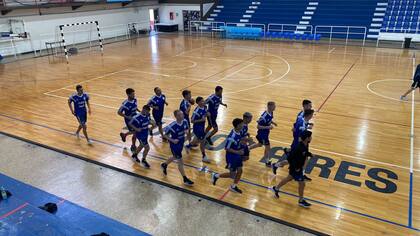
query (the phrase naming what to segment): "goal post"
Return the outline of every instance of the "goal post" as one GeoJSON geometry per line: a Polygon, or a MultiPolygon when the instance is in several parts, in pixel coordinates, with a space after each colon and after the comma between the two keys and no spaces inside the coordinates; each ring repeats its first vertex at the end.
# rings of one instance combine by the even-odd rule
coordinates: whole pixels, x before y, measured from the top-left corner
{"type": "Polygon", "coordinates": [[[63,30],[67,27],[70,27],[87,25],[92,24],[96,25],[97,33],[99,44],[100,49],[102,54],[103,54],[103,43],[102,39],[99,25],[98,21],[89,21],[87,22],[83,22],[67,24],[59,25],[60,32],[61,36],[61,40],[67,62],[68,64],[69,57],[69,53],[67,47],[65,36],[65,31],[63,30]]]}

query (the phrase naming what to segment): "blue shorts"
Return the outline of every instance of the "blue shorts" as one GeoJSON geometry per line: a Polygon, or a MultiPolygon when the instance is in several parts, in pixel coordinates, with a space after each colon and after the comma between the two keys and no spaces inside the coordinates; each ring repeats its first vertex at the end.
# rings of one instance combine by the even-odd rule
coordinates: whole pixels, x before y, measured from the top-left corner
{"type": "Polygon", "coordinates": [[[237,155],[227,155],[226,158],[226,162],[227,160],[228,167],[231,172],[237,172],[238,168],[241,168],[243,165],[243,160],[241,156],[237,155]]]}
{"type": "Polygon", "coordinates": [[[304,181],[304,175],[303,171],[297,171],[290,169],[289,170],[289,175],[291,175],[295,181],[301,182],[304,181]]]}
{"type": "Polygon", "coordinates": [[[153,118],[156,123],[157,126],[158,124],[158,126],[162,125],[163,113],[159,112],[152,112],[153,118]]]}
{"type": "Polygon", "coordinates": [[[294,136],[294,139],[291,145],[291,148],[292,150],[298,146],[299,142],[299,138],[295,138],[294,136]]]}
{"type": "Polygon", "coordinates": [[[263,146],[267,145],[270,145],[269,136],[268,134],[264,135],[258,134],[257,133],[256,138],[260,144],[265,145],[263,146]]]}
{"type": "Polygon", "coordinates": [[[148,142],[148,132],[144,133],[138,133],[137,131],[136,136],[136,137],[139,141],[141,145],[145,146],[149,145],[148,142]]]}
{"type": "Polygon", "coordinates": [[[174,158],[177,159],[181,159],[182,157],[182,152],[184,143],[182,142],[181,142],[177,144],[170,144],[170,148],[174,158]]]}
{"type": "Polygon", "coordinates": [[[127,129],[131,132],[134,132],[135,131],[129,124],[131,120],[127,119],[124,119],[127,129]]]}
{"type": "Polygon", "coordinates": [[[193,127],[193,134],[198,138],[196,139],[203,140],[204,140],[206,135],[204,128],[205,127],[201,127],[197,128],[193,127]]]}
{"type": "Polygon", "coordinates": [[[188,127],[191,127],[190,118],[184,114],[184,119],[187,121],[188,127]]]}
{"type": "Polygon", "coordinates": [[[211,114],[211,115],[207,117],[208,123],[208,125],[214,128],[217,128],[218,127],[217,120],[217,114],[211,114]]]}
{"type": "Polygon", "coordinates": [[[76,115],[75,115],[80,125],[85,125],[87,121],[87,114],[86,112],[84,113],[76,113],[76,115]]]}

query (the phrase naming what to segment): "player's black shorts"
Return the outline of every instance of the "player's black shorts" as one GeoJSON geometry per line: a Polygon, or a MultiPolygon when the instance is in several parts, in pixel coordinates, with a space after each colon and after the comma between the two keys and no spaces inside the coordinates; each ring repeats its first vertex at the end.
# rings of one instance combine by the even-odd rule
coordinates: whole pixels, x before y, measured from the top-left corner
{"type": "Polygon", "coordinates": [[[304,181],[304,175],[303,171],[296,171],[292,169],[289,169],[289,173],[293,178],[296,181],[300,182],[304,181]]]}
{"type": "Polygon", "coordinates": [[[420,81],[414,81],[412,85],[410,86],[413,88],[420,88],[420,81]]]}

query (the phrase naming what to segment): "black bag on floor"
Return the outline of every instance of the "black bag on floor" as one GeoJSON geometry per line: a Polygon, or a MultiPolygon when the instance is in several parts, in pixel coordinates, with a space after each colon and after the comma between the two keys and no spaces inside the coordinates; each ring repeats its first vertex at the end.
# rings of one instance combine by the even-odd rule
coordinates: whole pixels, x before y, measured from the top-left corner
{"type": "Polygon", "coordinates": [[[92,236],[111,236],[109,234],[102,232],[103,233],[91,235],[92,236]]]}
{"type": "Polygon", "coordinates": [[[56,204],[54,203],[47,203],[43,206],[40,206],[39,208],[48,212],[52,214],[55,214],[57,212],[58,208],[56,204]]]}
{"type": "MultiPolygon", "coordinates": [[[[11,195],[12,196],[11,192],[7,190],[5,190],[7,197],[8,199],[11,195]]],[[[3,199],[0,195],[0,201],[4,200],[3,199]]]]}

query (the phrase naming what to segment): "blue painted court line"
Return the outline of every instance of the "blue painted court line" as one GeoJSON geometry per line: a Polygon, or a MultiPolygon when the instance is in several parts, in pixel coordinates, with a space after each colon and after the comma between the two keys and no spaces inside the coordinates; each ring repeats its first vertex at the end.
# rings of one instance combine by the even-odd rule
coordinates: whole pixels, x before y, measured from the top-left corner
{"type": "Polygon", "coordinates": [[[0,230],[0,235],[9,235],[8,233],[12,232],[16,235],[88,235],[97,234],[103,232],[113,235],[129,236],[143,236],[150,235],[141,231],[97,213],[39,189],[12,178],[0,173],[0,185],[3,186],[13,194],[7,201],[2,201],[0,205],[0,222],[2,226],[0,230]],[[37,208],[49,202],[55,203],[59,206],[56,214],[51,214],[37,208]]]}
{"type": "MultiPolygon", "coordinates": [[[[308,200],[312,202],[332,208],[337,209],[354,214],[379,221],[406,228],[420,232],[420,229],[412,227],[412,225],[406,225],[378,217],[363,213],[348,209],[335,206],[335,205],[330,204],[320,201],[304,197],[308,200]]],[[[12,120],[21,121],[21,122],[41,127],[59,132],[68,134],[75,137],[74,133],[58,129],[44,125],[35,123],[6,115],[0,113],[0,116],[5,117],[12,120]]],[[[124,146],[110,143],[101,140],[91,139],[95,142],[114,147],[120,148],[124,148],[124,146]]],[[[242,178],[241,182],[258,187],[267,189],[271,189],[269,187],[243,179],[242,178]]],[[[162,160],[167,160],[166,158],[150,154],[149,153],[149,156],[162,160]]],[[[298,198],[298,196],[294,194],[281,191],[281,193],[298,198]]],[[[184,165],[199,170],[202,168],[198,167],[184,163],[184,165]]]]}
{"type": "Polygon", "coordinates": [[[412,216],[413,200],[413,172],[410,172],[410,177],[409,194],[409,203],[408,220],[408,227],[412,228],[412,216]]]}

